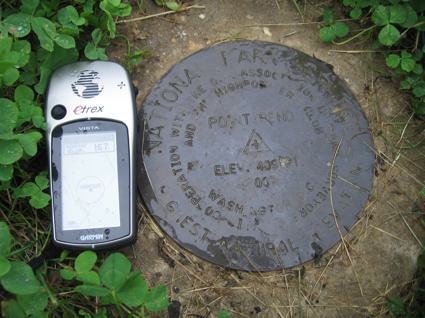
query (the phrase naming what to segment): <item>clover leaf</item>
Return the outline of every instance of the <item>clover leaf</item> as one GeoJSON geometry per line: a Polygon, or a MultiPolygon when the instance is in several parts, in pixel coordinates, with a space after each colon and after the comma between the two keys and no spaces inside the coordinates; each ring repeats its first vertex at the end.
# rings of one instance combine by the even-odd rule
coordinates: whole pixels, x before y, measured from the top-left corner
{"type": "Polygon", "coordinates": [[[341,22],[337,22],[329,26],[326,26],[320,29],[319,34],[320,38],[325,42],[330,42],[334,40],[335,38],[339,37],[343,37],[347,35],[349,31],[348,27],[345,23],[341,22]]]}
{"type": "Polygon", "coordinates": [[[30,197],[30,203],[34,208],[39,209],[47,206],[50,200],[50,196],[42,191],[47,188],[48,183],[48,179],[44,175],[40,175],[35,179],[36,183],[32,182],[27,182],[20,187],[15,190],[14,195],[15,198],[19,198],[30,197]]]}
{"type": "Polygon", "coordinates": [[[376,7],[372,15],[372,20],[375,24],[379,26],[383,26],[389,24],[390,22],[390,11],[388,7],[382,5],[378,5],[380,6],[376,7]]]}
{"type": "Polygon", "coordinates": [[[31,29],[31,15],[21,12],[18,13],[9,15],[4,21],[4,25],[9,33],[18,38],[27,36],[30,33],[31,29]]]}
{"type": "Polygon", "coordinates": [[[378,35],[378,39],[380,43],[386,46],[390,46],[394,44],[399,40],[401,35],[399,31],[395,26],[391,24],[388,24],[382,28],[378,35]]]}
{"type": "Polygon", "coordinates": [[[394,69],[398,67],[401,59],[399,55],[395,54],[388,54],[386,58],[386,63],[390,68],[394,68],[394,69]]]}
{"type": "Polygon", "coordinates": [[[123,286],[126,281],[131,268],[131,263],[123,254],[119,253],[113,253],[107,257],[102,265],[99,270],[100,278],[103,284],[109,288],[114,289],[118,289],[123,286]]]}
{"type": "Polygon", "coordinates": [[[9,165],[17,161],[22,158],[23,154],[23,150],[21,145],[20,144],[17,140],[1,140],[0,138],[0,164],[5,165],[9,165]]]}
{"type": "Polygon", "coordinates": [[[41,132],[35,131],[30,131],[22,134],[18,134],[17,137],[21,146],[26,154],[30,156],[34,156],[37,152],[37,143],[41,140],[42,136],[41,132]]]}
{"type": "Polygon", "coordinates": [[[145,303],[147,297],[148,291],[148,287],[143,277],[139,273],[135,272],[129,278],[122,287],[118,290],[117,295],[118,299],[126,305],[130,307],[134,307],[139,306],[145,303]]]}
{"type": "Polygon", "coordinates": [[[0,163],[0,181],[8,181],[12,179],[14,169],[12,165],[1,165],[0,163]]]}
{"type": "Polygon", "coordinates": [[[12,265],[8,273],[0,278],[0,282],[4,289],[8,291],[17,295],[28,295],[36,293],[40,289],[41,285],[34,275],[33,271],[31,267],[25,263],[21,261],[12,261],[11,264],[12,265]]]}
{"type": "Polygon", "coordinates": [[[6,223],[2,221],[0,223],[0,256],[5,256],[5,257],[9,255],[11,248],[12,240],[10,232],[8,227],[6,223]]]}
{"type": "Polygon", "coordinates": [[[150,290],[148,294],[147,299],[145,304],[146,308],[153,312],[161,311],[162,310],[168,307],[169,302],[168,299],[167,295],[166,286],[162,285],[158,285],[150,290]]]}
{"type": "Polygon", "coordinates": [[[75,261],[75,269],[77,273],[86,272],[90,271],[96,263],[97,257],[96,253],[92,251],[84,251],[83,253],[79,254],[75,261]]]}
{"type": "Polygon", "coordinates": [[[19,113],[16,103],[13,102],[8,99],[4,98],[0,98],[0,135],[3,134],[7,134],[12,132],[16,125],[18,117],[18,113],[19,113]]]}

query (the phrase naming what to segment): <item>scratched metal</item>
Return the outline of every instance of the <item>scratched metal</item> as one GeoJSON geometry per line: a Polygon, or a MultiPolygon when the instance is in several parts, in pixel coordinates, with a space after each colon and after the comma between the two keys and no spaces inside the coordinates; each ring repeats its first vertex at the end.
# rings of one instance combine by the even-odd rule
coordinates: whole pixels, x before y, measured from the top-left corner
{"type": "Polygon", "coordinates": [[[352,227],[367,201],[372,186],[375,159],[372,139],[364,113],[346,84],[336,76],[329,65],[296,50],[277,44],[252,41],[234,41],[216,45],[191,55],[173,67],[151,90],[143,104],[141,126],[144,130],[142,140],[143,146],[138,183],[140,192],[148,209],[163,230],[186,249],[207,260],[225,267],[253,271],[265,271],[291,267],[318,257],[341,239],[338,227],[343,236],[352,227]]]}

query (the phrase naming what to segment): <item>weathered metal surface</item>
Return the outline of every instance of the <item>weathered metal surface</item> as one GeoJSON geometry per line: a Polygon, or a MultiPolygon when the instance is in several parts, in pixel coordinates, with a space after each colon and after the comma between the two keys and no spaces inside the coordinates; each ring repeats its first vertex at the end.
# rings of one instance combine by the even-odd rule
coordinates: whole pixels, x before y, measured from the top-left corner
{"type": "Polygon", "coordinates": [[[163,230],[185,248],[197,255],[216,264],[235,269],[264,271],[292,267],[319,256],[340,240],[336,220],[343,235],[353,225],[366,202],[372,186],[375,159],[372,139],[364,113],[345,83],[336,76],[327,64],[288,47],[269,43],[248,41],[235,41],[220,44],[195,53],[174,66],[153,88],[143,103],[141,126],[144,130],[141,169],[138,186],[145,203],[163,230]]]}

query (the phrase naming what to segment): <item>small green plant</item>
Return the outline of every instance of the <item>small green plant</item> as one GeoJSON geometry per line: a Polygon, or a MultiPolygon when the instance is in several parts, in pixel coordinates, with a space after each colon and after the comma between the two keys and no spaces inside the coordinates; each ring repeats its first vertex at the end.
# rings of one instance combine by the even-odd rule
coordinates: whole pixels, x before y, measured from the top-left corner
{"type": "MultiPolygon", "coordinates": [[[[362,24],[363,29],[351,37],[335,44],[340,45],[348,43],[364,35],[370,35],[375,41],[375,46],[391,49],[396,51],[385,54],[386,64],[395,71],[395,76],[401,79],[400,87],[410,93],[412,109],[417,115],[425,115],[425,76],[423,70],[425,46],[425,2],[420,0],[341,0],[343,6],[349,9],[349,16],[362,24]]],[[[350,28],[343,22],[335,22],[332,11],[325,9],[323,13],[324,24],[319,31],[320,38],[326,42],[333,42],[336,38],[347,36],[350,28]]]]}
{"type": "Polygon", "coordinates": [[[35,182],[27,182],[15,190],[13,194],[14,198],[19,199],[19,198],[30,197],[30,202],[29,200],[30,205],[36,208],[44,208],[48,204],[50,200],[50,196],[43,191],[48,188],[48,180],[45,172],[35,177],[35,182]]]}
{"type": "Polygon", "coordinates": [[[154,0],[155,4],[159,6],[162,6],[174,11],[178,11],[181,9],[181,5],[177,2],[176,1],[158,0],[154,0]]]}
{"type": "Polygon", "coordinates": [[[412,103],[415,113],[421,115],[425,115],[425,78],[422,64],[425,51],[425,46],[420,50],[418,50],[413,53],[403,50],[399,54],[395,53],[386,54],[386,65],[395,70],[395,74],[404,78],[400,83],[400,88],[411,92],[413,96],[412,103]]]}
{"type": "MultiPolygon", "coordinates": [[[[326,42],[333,42],[337,45],[342,45],[368,34],[374,42],[372,45],[383,50],[386,64],[392,71],[393,76],[400,80],[400,89],[410,93],[411,109],[418,116],[425,116],[425,75],[424,71],[425,57],[425,1],[421,0],[341,0],[350,17],[358,22],[362,28],[358,33],[340,42],[334,41],[341,34],[348,35],[348,28],[337,28],[332,13],[326,8],[323,14],[324,23],[319,32],[320,38],[326,42]]],[[[414,295],[413,300],[407,304],[401,297],[388,297],[387,302],[388,311],[395,317],[423,317],[425,300],[425,251],[422,252],[417,261],[417,273],[418,285],[413,289],[414,295]]],[[[425,187],[419,193],[425,197],[425,187]]],[[[424,219],[421,224],[425,225],[424,219]]]]}
{"type": "MultiPolygon", "coordinates": [[[[158,312],[166,309],[169,303],[166,286],[160,285],[149,288],[142,275],[136,271],[131,271],[132,266],[127,257],[120,253],[114,253],[110,255],[97,267],[98,260],[97,253],[90,251],[83,252],[76,257],[73,267],[62,263],[67,254],[65,253],[58,261],[62,268],[59,272],[61,278],[68,282],[62,284],[54,289],[50,285],[55,285],[47,279],[47,272],[42,270],[35,274],[30,266],[24,262],[12,259],[18,251],[12,251],[13,240],[6,222],[0,222],[0,286],[16,297],[2,302],[1,308],[3,317],[46,317],[53,312],[64,312],[77,308],[81,308],[80,303],[86,304],[86,309],[79,309],[79,315],[86,317],[93,317],[89,307],[96,307],[97,313],[96,318],[120,315],[140,316],[145,317],[145,309],[151,312],[158,312]],[[61,297],[61,292],[67,295],[75,295],[70,299],[65,299],[65,296],[61,297]],[[88,307],[86,298],[92,300],[88,307]],[[96,305],[95,296],[101,303],[96,305]]],[[[50,278],[52,274],[57,269],[50,269],[50,278]]]]}
{"type": "Polygon", "coordinates": [[[396,317],[401,317],[399,316],[405,317],[407,313],[407,309],[406,306],[401,298],[397,297],[389,297],[387,300],[387,306],[389,311],[392,315],[396,317]]]}
{"type": "MultiPolygon", "coordinates": [[[[393,317],[410,318],[423,318],[425,311],[425,249],[423,249],[417,260],[417,267],[415,275],[415,283],[409,292],[412,300],[406,300],[401,297],[396,296],[392,296],[387,298],[387,306],[388,310],[393,317]]],[[[419,200],[425,200],[425,187],[419,191],[419,200]]],[[[424,227],[425,225],[425,221],[423,218],[421,222],[424,227]]],[[[405,58],[412,58],[410,57],[405,55],[405,58]]]]}
{"type": "Polygon", "coordinates": [[[48,195],[42,191],[48,187],[44,176],[38,176],[34,182],[28,181],[35,177],[27,163],[38,154],[38,145],[42,139],[46,126],[40,101],[44,93],[51,73],[62,65],[76,61],[82,51],[88,60],[107,59],[105,48],[117,34],[115,21],[116,17],[128,16],[131,12],[131,6],[118,0],[76,0],[65,3],[47,0],[24,0],[20,1],[1,2],[0,39],[0,88],[1,92],[0,105],[0,189],[13,191],[15,199],[28,197],[33,208],[43,208],[49,204],[48,195]]]}
{"type": "Polygon", "coordinates": [[[408,302],[399,297],[389,297],[387,300],[387,306],[389,311],[393,317],[412,318],[422,318],[425,311],[425,249],[419,256],[417,262],[416,278],[417,282],[412,288],[413,296],[412,300],[408,302]]]}
{"type": "Polygon", "coordinates": [[[221,309],[218,313],[217,318],[231,318],[231,314],[228,310],[224,309],[221,309]]]}
{"type": "Polygon", "coordinates": [[[91,251],[85,251],[76,258],[73,269],[69,267],[60,270],[61,277],[66,280],[76,280],[82,283],[75,287],[75,291],[85,296],[92,297],[99,297],[101,305],[114,305],[121,314],[125,313],[131,314],[132,310],[143,313],[144,308],[154,312],[160,311],[168,307],[168,300],[166,286],[162,285],[149,289],[142,275],[138,272],[131,272],[131,263],[122,253],[114,253],[108,256],[97,271],[93,270],[97,260],[97,254],[91,251]]]}
{"type": "Polygon", "coordinates": [[[9,229],[6,223],[0,221],[0,282],[2,287],[8,292],[16,295],[16,299],[9,300],[2,303],[2,312],[5,317],[46,317],[46,308],[48,304],[48,294],[46,289],[35,276],[31,267],[24,262],[10,259],[12,255],[12,238],[10,234],[9,229]]]}
{"type": "Polygon", "coordinates": [[[336,21],[335,23],[333,13],[330,9],[325,9],[323,13],[323,18],[325,25],[325,26],[320,29],[320,38],[325,42],[331,42],[337,38],[338,37],[344,37],[348,34],[349,30],[349,27],[344,22],[336,21]]]}
{"type": "MultiPolygon", "coordinates": [[[[43,98],[51,73],[60,66],[82,59],[95,60],[107,60],[106,48],[117,36],[116,18],[130,16],[132,8],[129,4],[120,0],[8,0],[0,3],[0,217],[8,222],[0,222],[0,287],[9,293],[1,293],[1,317],[61,317],[66,316],[103,317],[116,316],[121,314],[143,316],[145,309],[152,312],[162,310],[168,303],[165,286],[149,288],[140,273],[131,271],[131,262],[122,254],[116,253],[99,262],[95,253],[87,252],[78,256],[73,267],[69,267],[69,259],[64,252],[60,259],[48,260],[36,272],[25,262],[48,244],[50,231],[49,220],[44,217],[51,197],[47,194],[48,180],[45,166],[43,137],[46,127],[42,106],[43,98]]],[[[132,50],[129,45],[129,64],[134,65],[142,60],[145,53],[140,50],[132,50]]]]}

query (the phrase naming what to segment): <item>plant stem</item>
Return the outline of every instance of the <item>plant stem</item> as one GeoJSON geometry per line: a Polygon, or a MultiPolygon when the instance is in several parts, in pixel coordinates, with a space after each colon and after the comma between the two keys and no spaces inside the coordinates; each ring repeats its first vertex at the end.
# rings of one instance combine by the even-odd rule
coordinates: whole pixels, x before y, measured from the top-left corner
{"type": "Polygon", "coordinates": [[[415,28],[424,24],[425,24],[425,21],[421,21],[423,22],[420,22],[416,24],[411,27],[406,29],[406,30],[401,33],[400,38],[404,36],[410,29],[415,28]]]}
{"type": "Polygon", "coordinates": [[[303,22],[304,22],[304,16],[302,11],[299,5],[297,0],[292,0],[293,3],[303,22]]]}
{"type": "Polygon", "coordinates": [[[417,31],[415,39],[415,45],[412,51],[416,51],[418,48],[420,33],[421,32],[417,31]]]}
{"type": "Polygon", "coordinates": [[[55,307],[55,309],[58,305],[58,301],[56,297],[51,291],[46,282],[42,274],[37,273],[37,275],[38,279],[39,279],[46,290],[52,303],[53,307],[55,307]]]}
{"type": "Polygon", "coordinates": [[[339,45],[344,45],[359,37],[360,36],[365,33],[372,30],[378,26],[376,25],[372,25],[372,26],[361,31],[355,35],[348,39],[344,41],[340,42],[334,42],[334,44],[339,45]]]}
{"type": "Polygon", "coordinates": [[[29,244],[27,245],[26,245],[23,247],[14,251],[9,254],[9,257],[11,257],[15,255],[19,254],[24,251],[32,247],[33,245],[34,244],[29,244]]]}
{"type": "Polygon", "coordinates": [[[115,306],[117,309],[120,315],[120,317],[124,317],[124,314],[123,309],[119,300],[117,299],[115,290],[111,290],[111,294],[113,299],[113,304],[114,302],[115,306]]]}
{"type": "Polygon", "coordinates": [[[122,34],[117,34],[116,38],[120,38],[124,39],[127,45],[127,55],[130,55],[131,53],[131,43],[128,37],[122,34]]]}

